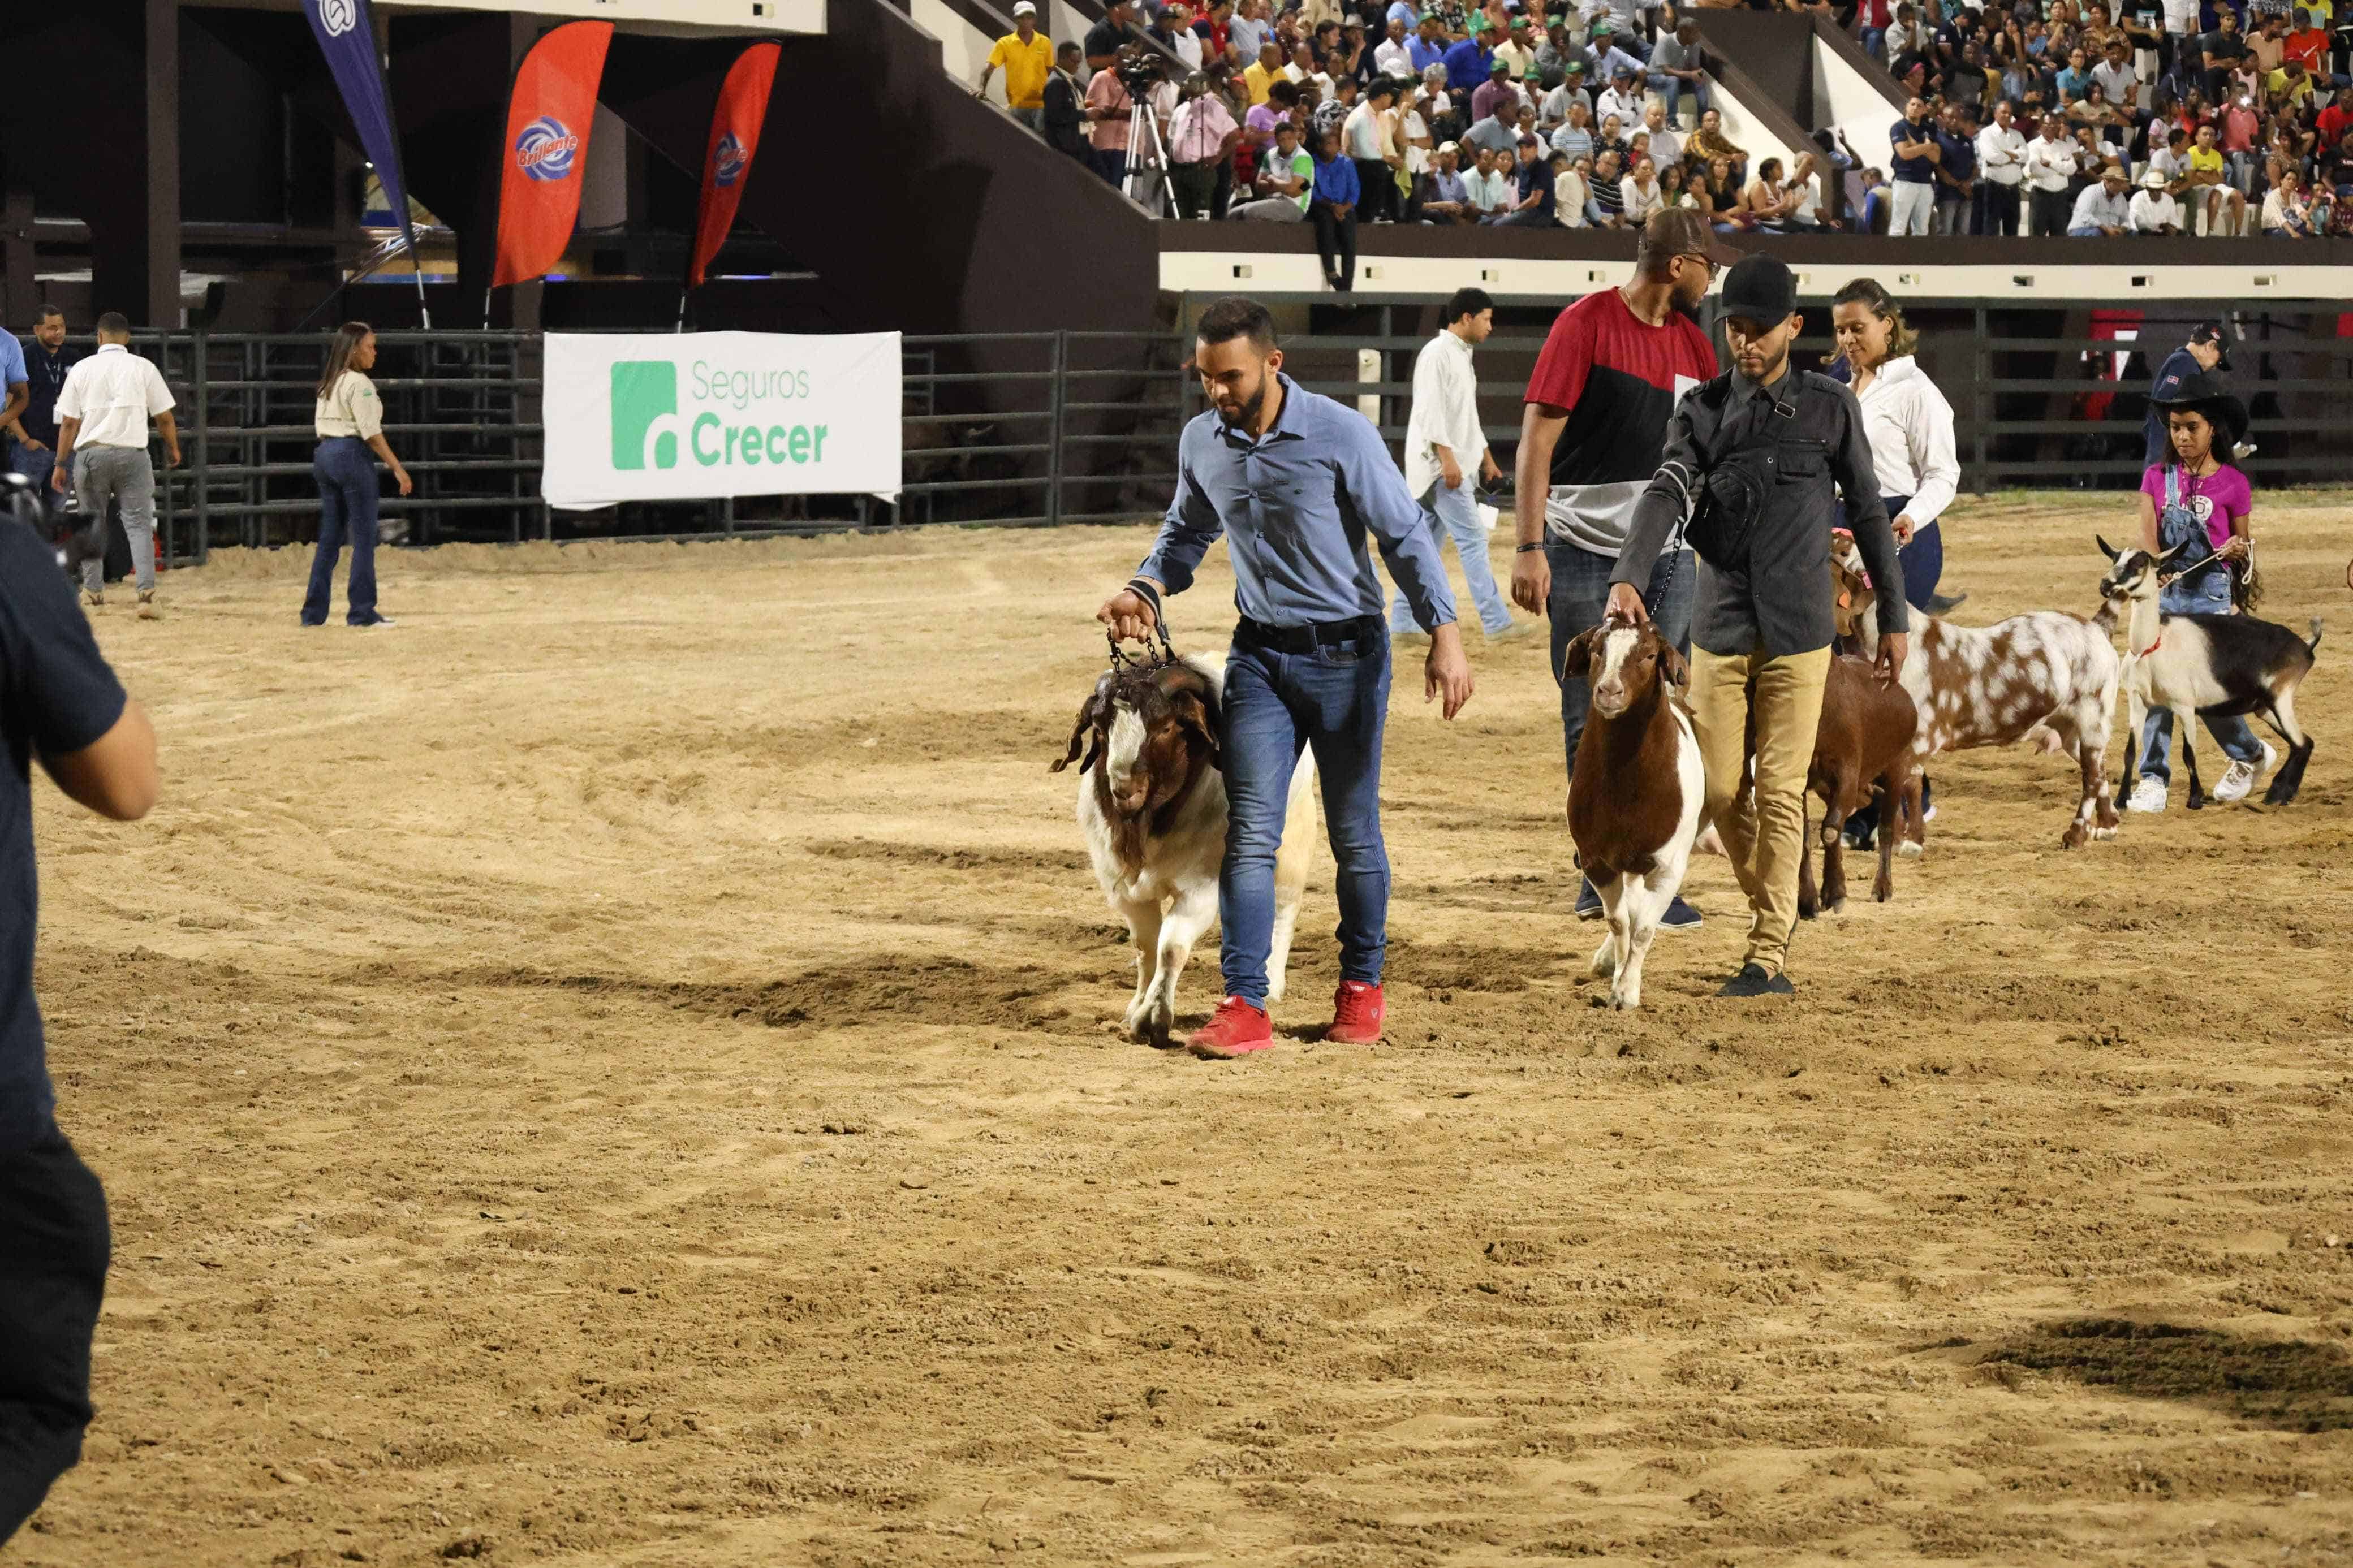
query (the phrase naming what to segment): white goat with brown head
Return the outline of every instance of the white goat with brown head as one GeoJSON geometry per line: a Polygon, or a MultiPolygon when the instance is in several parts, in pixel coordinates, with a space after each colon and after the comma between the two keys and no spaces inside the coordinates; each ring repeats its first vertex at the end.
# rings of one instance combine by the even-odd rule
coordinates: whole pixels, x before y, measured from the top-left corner
{"type": "MultiPolygon", "coordinates": [[[[1219,876],[1227,838],[1228,804],[1220,765],[1221,668],[1188,658],[1154,665],[1130,665],[1104,673],[1079,713],[1066,756],[1050,764],[1057,773],[1077,761],[1082,772],[1076,809],[1096,878],[1110,905],[1123,916],[1138,953],[1137,984],[1123,1022],[1131,1037],[1164,1048],[1171,1043],[1176,986],[1194,945],[1218,920],[1219,876]]],[[[1284,830],[1276,858],[1276,913],[1267,966],[1270,1003],[1283,995],[1291,942],[1306,881],[1314,825],[1313,752],[1303,752],[1291,780],[1284,830]]]]}

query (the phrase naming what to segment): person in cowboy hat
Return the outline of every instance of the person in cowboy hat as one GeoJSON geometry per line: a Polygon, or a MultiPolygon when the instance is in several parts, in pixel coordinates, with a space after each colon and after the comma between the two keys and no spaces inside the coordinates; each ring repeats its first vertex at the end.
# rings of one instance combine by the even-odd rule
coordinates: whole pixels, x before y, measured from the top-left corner
{"type": "MultiPolygon", "coordinates": [[[[2168,426],[2171,452],[2168,460],[2148,467],[2137,499],[2141,547],[2154,555],[2182,547],[2178,573],[2162,586],[2158,608],[2167,615],[2232,613],[2235,574],[2252,563],[2252,487],[2244,473],[2220,459],[2221,451],[2242,439],[2249,421],[2245,405],[2224,387],[2214,369],[2202,369],[2179,381],[2156,405],[2168,426]]],[[[2206,725],[2231,762],[2213,795],[2224,803],[2245,799],[2276,756],[2272,746],[2259,742],[2243,717],[2207,718],[2206,725]]],[[[2167,805],[2172,724],[2169,711],[2149,712],[2142,738],[2143,771],[2126,809],[2146,813],[2161,813],[2167,805]]]]}
{"type": "Polygon", "coordinates": [[[2183,215],[2179,204],[2169,192],[2167,175],[2152,167],[2140,179],[2140,189],[2132,197],[2128,208],[2130,226],[2134,234],[2173,235],[2181,233],[2183,215]]]}

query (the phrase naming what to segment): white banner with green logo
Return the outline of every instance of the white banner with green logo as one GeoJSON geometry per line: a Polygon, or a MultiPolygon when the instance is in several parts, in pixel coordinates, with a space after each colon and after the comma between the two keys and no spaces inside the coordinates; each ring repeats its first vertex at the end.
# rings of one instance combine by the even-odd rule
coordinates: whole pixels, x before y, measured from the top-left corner
{"type": "Polygon", "coordinates": [[[691,334],[544,334],[543,496],[553,508],[586,509],[625,501],[805,493],[895,495],[901,487],[902,356],[899,333],[812,336],[726,331],[691,334]]]}

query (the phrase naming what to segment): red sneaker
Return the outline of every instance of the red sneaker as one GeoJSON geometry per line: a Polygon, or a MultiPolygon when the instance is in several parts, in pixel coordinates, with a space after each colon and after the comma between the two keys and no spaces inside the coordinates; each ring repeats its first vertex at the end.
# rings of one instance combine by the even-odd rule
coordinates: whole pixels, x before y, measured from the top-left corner
{"type": "Polygon", "coordinates": [[[1186,1046],[1196,1057],[1210,1059],[1229,1059],[1270,1048],[1273,1044],[1269,1014],[1238,996],[1229,995],[1222,1000],[1208,1024],[1187,1037],[1186,1046]]]}
{"type": "Polygon", "coordinates": [[[1335,1016],[1324,1037],[1327,1042],[1372,1045],[1381,1039],[1385,1019],[1385,1004],[1380,985],[1352,981],[1343,981],[1335,995],[1335,1016]]]}

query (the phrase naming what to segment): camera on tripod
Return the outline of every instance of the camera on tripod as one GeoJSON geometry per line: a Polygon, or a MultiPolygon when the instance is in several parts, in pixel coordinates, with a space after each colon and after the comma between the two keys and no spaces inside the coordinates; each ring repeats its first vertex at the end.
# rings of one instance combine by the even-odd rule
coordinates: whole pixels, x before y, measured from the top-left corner
{"type": "Polygon", "coordinates": [[[1143,101],[1166,77],[1167,62],[1158,52],[1142,41],[1134,41],[1123,46],[1116,53],[1114,69],[1131,97],[1143,101]]]}

